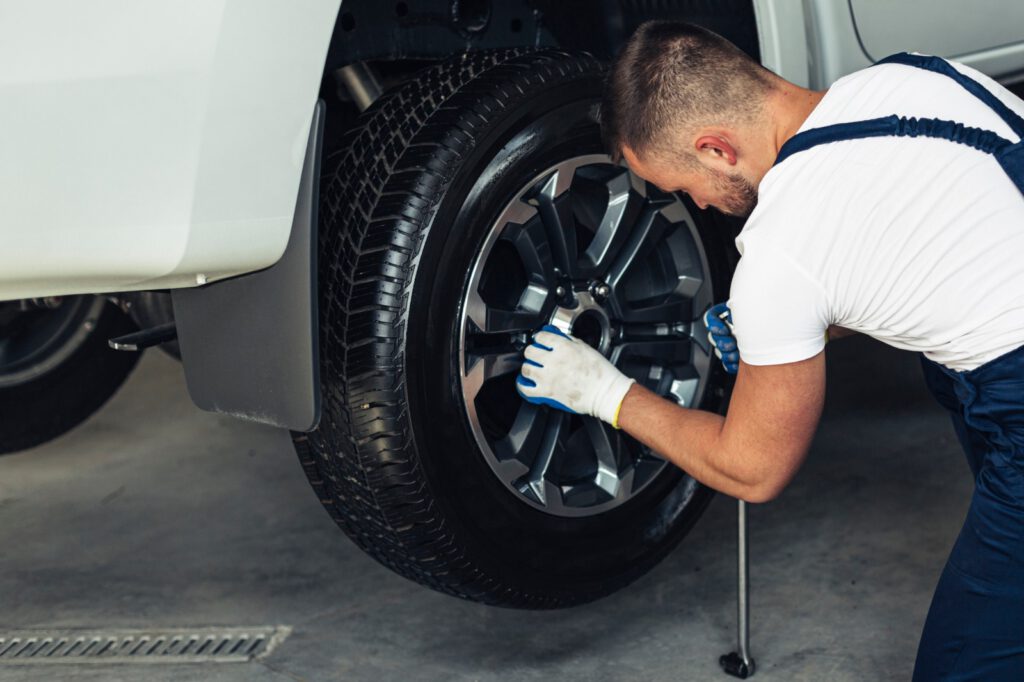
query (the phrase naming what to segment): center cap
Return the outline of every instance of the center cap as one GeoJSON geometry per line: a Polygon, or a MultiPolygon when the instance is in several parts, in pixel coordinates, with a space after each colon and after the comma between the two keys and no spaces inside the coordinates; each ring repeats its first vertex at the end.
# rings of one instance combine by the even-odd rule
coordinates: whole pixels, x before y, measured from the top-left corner
{"type": "Polygon", "coordinates": [[[607,357],[610,352],[612,337],[610,320],[605,310],[588,291],[575,292],[576,307],[556,307],[552,314],[550,323],[567,334],[571,334],[595,348],[607,357]]]}

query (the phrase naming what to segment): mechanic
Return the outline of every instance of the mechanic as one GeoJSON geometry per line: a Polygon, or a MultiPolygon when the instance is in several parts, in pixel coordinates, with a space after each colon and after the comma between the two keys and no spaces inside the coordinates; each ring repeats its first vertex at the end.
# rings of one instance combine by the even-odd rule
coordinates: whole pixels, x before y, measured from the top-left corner
{"type": "Polygon", "coordinates": [[[614,159],[624,157],[632,171],[666,191],[685,191],[698,206],[749,218],[735,242],[741,255],[727,303],[711,308],[705,319],[726,368],[738,370],[727,416],[685,408],[657,395],[621,373],[600,352],[549,325],[526,350],[517,388],[524,399],[599,418],[629,433],[706,485],[751,503],[775,498],[800,468],[819,420],[824,398],[826,333],[862,332],[900,349],[920,351],[928,387],[950,412],[976,484],[965,523],[938,583],[917,653],[914,679],[1024,680],[1024,144],[1024,102],[986,76],[965,66],[922,55],[899,55],[841,79],[823,93],[804,89],[769,72],[726,40],[701,28],[676,22],[648,22],[633,35],[610,72],[601,125],[614,159]]]}

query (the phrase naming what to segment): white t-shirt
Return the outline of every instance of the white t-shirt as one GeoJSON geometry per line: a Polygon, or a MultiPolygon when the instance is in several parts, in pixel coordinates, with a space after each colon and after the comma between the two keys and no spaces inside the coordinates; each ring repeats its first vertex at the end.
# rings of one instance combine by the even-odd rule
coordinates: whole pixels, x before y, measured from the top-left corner
{"type": "MultiPolygon", "coordinates": [[[[898,348],[924,352],[927,357],[956,370],[970,370],[1024,344],[1024,197],[991,155],[944,139],[883,137],[837,142],[798,152],[770,170],[760,183],[758,204],[735,243],[742,256],[734,277],[729,303],[741,358],[752,366],[794,362],[814,356],[824,348],[824,332],[831,323],[861,332],[898,348]]],[[[830,88],[800,130],[891,115],[946,119],[989,130],[1016,143],[1019,139],[1000,117],[950,78],[910,66],[893,64],[872,67],[841,79],[830,88]]],[[[1012,109],[1024,116],[1024,102],[992,80],[967,66],[953,66],[981,83],[1012,109]]]]}

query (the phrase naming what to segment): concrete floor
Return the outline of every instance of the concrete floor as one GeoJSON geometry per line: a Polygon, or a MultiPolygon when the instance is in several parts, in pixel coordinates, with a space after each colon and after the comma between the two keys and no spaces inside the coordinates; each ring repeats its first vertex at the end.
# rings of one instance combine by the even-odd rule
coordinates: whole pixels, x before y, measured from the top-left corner
{"type": "MultiPolygon", "coordinates": [[[[289,625],[294,633],[264,661],[239,664],[64,666],[0,666],[0,680],[583,680],[723,680],[716,659],[734,644],[734,504],[721,496],[678,550],[638,584],[597,603],[561,612],[519,612],[478,606],[433,593],[396,576],[363,555],[333,525],[308,488],[284,433],[195,410],[186,396],[179,366],[161,354],[150,352],[125,387],[100,413],[71,434],[33,451],[0,458],[0,632],[21,628],[243,625],[289,625]]],[[[931,592],[966,508],[970,487],[968,472],[945,416],[924,392],[915,359],[864,339],[848,339],[830,347],[829,407],[808,463],[780,500],[751,509],[753,596],[752,642],[759,669],[755,680],[908,680],[931,592]]]]}

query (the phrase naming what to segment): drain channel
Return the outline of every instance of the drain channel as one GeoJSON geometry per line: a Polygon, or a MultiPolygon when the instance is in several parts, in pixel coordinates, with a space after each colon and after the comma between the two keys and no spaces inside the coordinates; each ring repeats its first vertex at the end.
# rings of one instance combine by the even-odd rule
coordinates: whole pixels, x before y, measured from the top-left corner
{"type": "Polygon", "coordinates": [[[0,664],[171,663],[207,662],[238,663],[264,657],[273,651],[292,631],[288,626],[252,627],[90,630],[27,630],[0,634],[0,664]]]}

